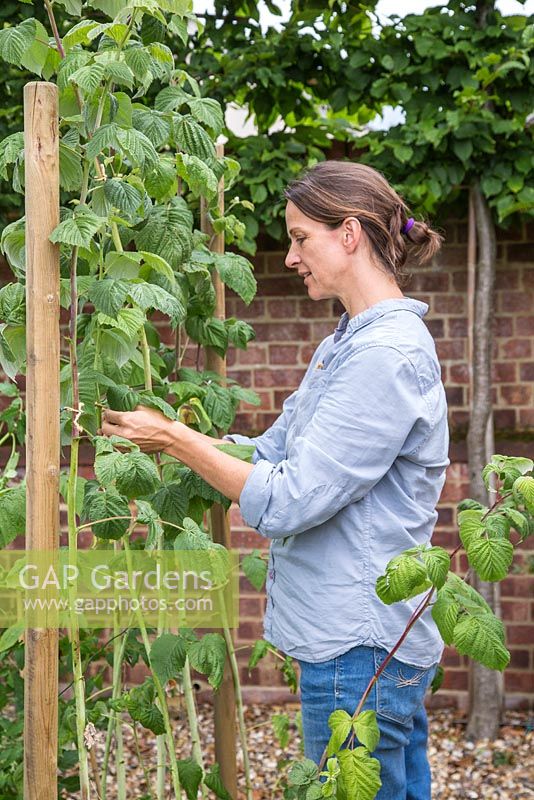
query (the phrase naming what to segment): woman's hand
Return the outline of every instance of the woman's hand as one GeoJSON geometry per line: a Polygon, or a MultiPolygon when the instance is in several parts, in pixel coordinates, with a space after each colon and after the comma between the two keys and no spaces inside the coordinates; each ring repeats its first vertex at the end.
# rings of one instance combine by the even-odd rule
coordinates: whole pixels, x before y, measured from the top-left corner
{"type": "Polygon", "coordinates": [[[117,435],[128,439],[138,446],[144,453],[154,453],[166,450],[180,435],[182,427],[187,433],[188,427],[179,422],[170,420],[160,411],[140,405],[132,412],[123,412],[106,409],[102,410],[102,424],[101,433],[106,436],[117,435]]]}

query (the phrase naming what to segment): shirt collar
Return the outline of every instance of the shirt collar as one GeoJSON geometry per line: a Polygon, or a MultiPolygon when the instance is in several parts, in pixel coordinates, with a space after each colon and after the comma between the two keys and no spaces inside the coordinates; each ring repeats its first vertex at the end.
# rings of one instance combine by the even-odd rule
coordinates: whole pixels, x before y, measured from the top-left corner
{"type": "Polygon", "coordinates": [[[347,311],[343,313],[335,330],[334,335],[334,342],[339,341],[346,331],[352,333],[388,313],[399,310],[410,311],[422,318],[427,312],[429,307],[427,304],[409,297],[387,299],[373,305],[351,318],[350,319],[347,311]]]}

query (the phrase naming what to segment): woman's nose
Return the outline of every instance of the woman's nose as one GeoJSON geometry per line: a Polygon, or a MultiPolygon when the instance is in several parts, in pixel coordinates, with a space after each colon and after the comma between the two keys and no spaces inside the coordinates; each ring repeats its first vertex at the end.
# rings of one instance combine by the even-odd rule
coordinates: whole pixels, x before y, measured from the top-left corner
{"type": "Polygon", "coordinates": [[[300,259],[293,247],[291,245],[285,259],[285,263],[286,267],[291,269],[296,267],[300,261],[300,259]]]}

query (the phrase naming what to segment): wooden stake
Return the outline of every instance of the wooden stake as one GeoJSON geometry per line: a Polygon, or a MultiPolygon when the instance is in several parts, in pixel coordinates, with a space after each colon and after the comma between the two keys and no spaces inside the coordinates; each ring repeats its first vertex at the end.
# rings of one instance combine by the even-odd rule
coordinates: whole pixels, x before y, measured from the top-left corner
{"type": "MultiPolygon", "coordinates": [[[[59,248],[49,242],[48,237],[59,222],[59,155],[57,86],[47,82],[30,82],[24,88],[25,206],[26,222],[27,384],[26,404],[27,416],[26,461],[27,465],[26,550],[59,550],[59,483],[60,449],[59,412],[60,406],[59,375],[60,358],[59,299],[60,280],[59,248]]],[[[24,800],[57,800],[58,698],[58,629],[39,628],[26,630],[24,720],[24,800]]]]}
{"type": "MultiPolygon", "coordinates": [[[[229,662],[227,657],[222,684],[214,696],[215,736],[215,752],[216,760],[220,766],[222,781],[233,798],[237,798],[236,745],[236,705],[234,685],[229,662]]],[[[228,517],[222,506],[215,504],[211,511],[211,524],[213,539],[229,549],[232,545],[228,517]]],[[[201,230],[211,236],[210,248],[214,253],[224,253],[224,234],[215,234],[209,222],[206,203],[202,197],[201,202],[201,230]]],[[[206,348],[206,369],[214,372],[226,378],[226,359],[220,356],[211,348],[206,348]]],[[[214,271],[213,280],[216,296],[216,306],[214,317],[225,319],[225,287],[218,274],[214,271]]],[[[218,205],[220,210],[224,212],[224,187],[222,179],[219,185],[218,205]]],[[[220,143],[216,147],[217,158],[224,156],[224,146],[220,143]]]]}

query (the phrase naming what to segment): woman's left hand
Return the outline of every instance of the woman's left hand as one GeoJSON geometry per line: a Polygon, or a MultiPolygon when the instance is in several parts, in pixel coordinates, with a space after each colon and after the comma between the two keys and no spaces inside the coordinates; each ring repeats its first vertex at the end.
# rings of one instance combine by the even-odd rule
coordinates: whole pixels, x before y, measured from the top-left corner
{"type": "Polygon", "coordinates": [[[160,411],[140,405],[134,411],[128,412],[115,411],[110,409],[103,409],[102,414],[102,424],[101,433],[106,436],[117,435],[128,439],[138,446],[144,453],[154,453],[162,451],[171,445],[175,438],[173,429],[182,423],[171,421],[160,411]]]}

